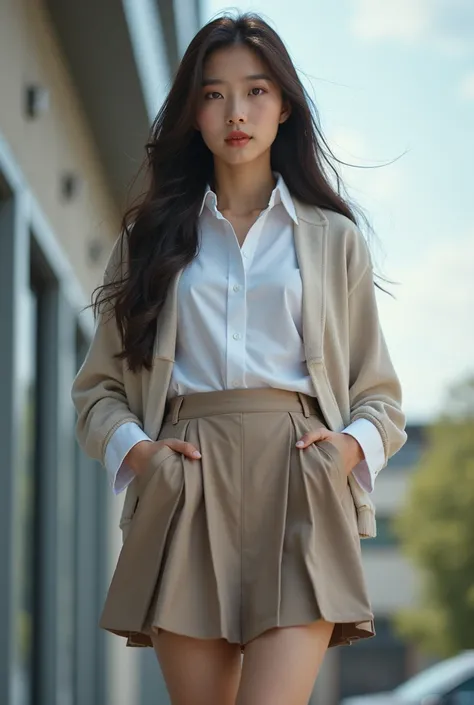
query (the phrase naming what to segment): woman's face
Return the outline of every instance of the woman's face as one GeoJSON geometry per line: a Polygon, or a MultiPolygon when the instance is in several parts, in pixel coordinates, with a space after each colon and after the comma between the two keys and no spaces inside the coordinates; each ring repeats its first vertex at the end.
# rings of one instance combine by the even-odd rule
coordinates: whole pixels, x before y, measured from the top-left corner
{"type": "Polygon", "coordinates": [[[210,55],[204,65],[204,75],[196,121],[196,125],[201,132],[204,141],[215,157],[230,165],[242,164],[251,162],[268,152],[276,136],[279,124],[285,121],[289,115],[289,111],[283,102],[280,89],[272,79],[267,68],[255,52],[245,46],[236,45],[231,47],[217,50],[210,55]],[[231,139],[239,135],[245,139],[231,139]]]}

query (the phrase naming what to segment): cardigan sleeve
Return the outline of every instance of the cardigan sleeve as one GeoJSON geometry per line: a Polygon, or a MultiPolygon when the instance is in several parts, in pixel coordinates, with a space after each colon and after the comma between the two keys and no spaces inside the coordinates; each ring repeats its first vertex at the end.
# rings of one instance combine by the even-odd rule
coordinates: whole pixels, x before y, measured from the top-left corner
{"type": "MultiPolygon", "coordinates": [[[[85,359],[74,380],[71,391],[71,397],[77,412],[76,437],[80,446],[88,456],[98,460],[105,466],[105,451],[107,444],[115,430],[123,423],[132,422],[142,426],[141,422],[131,411],[128,405],[124,384],[123,367],[126,362],[113,356],[122,349],[121,337],[112,310],[99,313],[94,335],[85,359]]],[[[121,236],[115,244],[106,267],[103,279],[104,283],[111,282],[124,261],[125,248],[121,236]]]]}
{"type": "Polygon", "coordinates": [[[405,416],[401,407],[402,397],[401,386],[391,360],[380,324],[375,292],[374,276],[368,248],[363,237],[359,233],[348,268],[349,346],[349,387],[351,422],[361,419],[366,419],[373,423],[379,432],[383,443],[385,462],[401,448],[406,441],[405,424],[405,416]]]}

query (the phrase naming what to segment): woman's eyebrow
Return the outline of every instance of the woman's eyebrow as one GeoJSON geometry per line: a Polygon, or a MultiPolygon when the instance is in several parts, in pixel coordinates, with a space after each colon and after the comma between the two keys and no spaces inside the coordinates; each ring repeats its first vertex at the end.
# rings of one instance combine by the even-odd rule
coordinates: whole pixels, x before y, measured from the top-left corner
{"type": "MultiPolygon", "coordinates": [[[[263,80],[272,81],[272,79],[269,75],[264,73],[254,74],[246,76],[244,80],[248,81],[257,80],[263,80]]],[[[222,79],[214,78],[207,78],[202,80],[202,86],[217,85],[222,85],[228,82],[222,79]]]]}

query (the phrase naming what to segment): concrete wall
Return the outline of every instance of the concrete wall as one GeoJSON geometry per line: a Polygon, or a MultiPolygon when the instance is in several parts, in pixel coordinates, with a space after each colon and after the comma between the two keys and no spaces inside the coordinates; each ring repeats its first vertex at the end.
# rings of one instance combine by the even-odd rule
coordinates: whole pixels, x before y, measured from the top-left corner
{"type": "Polygon", "coordinates": [[[99,282],[111,243],[118,233],[119,215],[109,192],[106,179],[95,153],[95,148],[78,99],[46,11],[38,0],[3,0],[0,7],[0,129],[60,244],[74,268],[86,296],[99,282]],[[33,120],[25,115],[25,94],[29,84],[39,84],[49,91],[50,106],[44,114],[33,120]],[[74,200],[65,202],[61,197],[61,177],[71,170],[81,178],[82,187],[74,200]],[[94,264],[88,259],[88,243],[96,238],[103,244],[103,254],[94,264]]]}

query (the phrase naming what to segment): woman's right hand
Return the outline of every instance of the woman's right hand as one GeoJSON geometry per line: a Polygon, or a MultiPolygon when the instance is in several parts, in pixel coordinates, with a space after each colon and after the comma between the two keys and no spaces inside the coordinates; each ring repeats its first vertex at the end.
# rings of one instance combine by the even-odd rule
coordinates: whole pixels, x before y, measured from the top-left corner
{"type": "Polygon", "coordinates": [[[202,456],[193,444],[176,438],[170,438],[154,442],[145,440],[135,444],[125,457],[124,461],[132,470],[135,474],[139,476],[144,473],[148,465],[149,459],[160,449],[166,446],[175,451],[182,454],[191,459],[198,459],[202,456]]]}

